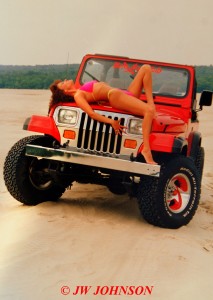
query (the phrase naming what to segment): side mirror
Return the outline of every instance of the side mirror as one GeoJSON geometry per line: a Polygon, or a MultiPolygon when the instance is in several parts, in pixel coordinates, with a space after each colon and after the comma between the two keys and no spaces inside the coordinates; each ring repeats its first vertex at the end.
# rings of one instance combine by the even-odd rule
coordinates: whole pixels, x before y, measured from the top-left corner
{"type": "Polygon", "coordinates": [[[199,103],[200,109],[201,111],[202,109],[202,107],[205,106],[211,106],[212,104],[212,96],[213,92],[211,91],[204,90],[201,94],[199,103]]]}

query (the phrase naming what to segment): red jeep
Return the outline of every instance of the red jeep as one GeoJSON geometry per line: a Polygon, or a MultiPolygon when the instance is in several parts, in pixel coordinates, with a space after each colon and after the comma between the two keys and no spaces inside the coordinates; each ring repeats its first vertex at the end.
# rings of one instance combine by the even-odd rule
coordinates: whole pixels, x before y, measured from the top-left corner
{"type": "MultiPolygon", "coordinates": [[[[121,124],[127,127],[127,132],[118,137],[109,125],[95,121],[86,114],[73,103],[60,103],[51,109],[48,116],[33,115],[25,121],[23,129],[41,134],[23,138],[12,147],[6,158],[4,166],[4,179],[8,190],[13,197],[24,204],[33,205],[49,200],[57,200],[73,182],[101,184],[107,186],[112,193],[119,194],[128,193],[137,197],[140,211],[145,220],[154,225],[162,227],[175,228],[185,225],[192,219],[198,206],[201,190],[201,183],[204,160],[204,149],[202,145],[202,137],[198,129],[199,124],[197,114],[204,106],[210,106],[212,102],[212,91],[202,91],[198,109],[196,98],[196,80],[194,67],[190,66],[132,59],[125,57],[91,54],[84,56],[76,77],[75,83],[77,88],[91,80],[103,81],[116,88],[126,89],[142,64],[150,64],[152,68],[154,101],[156,105],[157,115],[153,122],[152,131],[150,141],[153,156],[158,165],[150,165],[144,162],[140,155],[140,148],[143,142],[142,129],[142,119],[136,115],[131,115],[123,111],[118,111],[105,104],[99,105],[93,105],[93,109],[110,118],[121,119],[121,124]]],[[[145,95],[142,90],[140,100],[146,101],[145,95]]]]}

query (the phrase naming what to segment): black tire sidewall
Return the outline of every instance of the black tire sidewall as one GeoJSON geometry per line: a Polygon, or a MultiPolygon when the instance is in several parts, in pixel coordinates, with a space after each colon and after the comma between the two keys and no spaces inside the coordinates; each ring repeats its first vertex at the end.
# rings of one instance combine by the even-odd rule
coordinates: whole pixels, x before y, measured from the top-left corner
{"type": "Polygon", "coordinates": [[[49,137],[45,136],[40,136],[34,135],[22,139],[15,144],[8,153],[7,158],[6,156],[4,167],[4,176],[5,184],[8,190],[13,197],[17,200],[25,204],[30,205],[35,205],[47,201],[54,201],[58,199],[62,195],[65,190],[65,188],[58,186],[54,184],[50,186],[48,190],[40,190],[35,187],[32,183],[29,177],[29,167],[33,160],[37,158],[25,156],[25,148],[27,144],[41,145],[45,146],[49,146],[53,139],[49,137]]]}
{"type": "Polygon", "coordinates": [[[190,221],[194,214],[197,208],[199,202],[200,194],[200,184],[199,175],[195,166],[192,160],[184,157],[181,157],[171,161],[163,167],[162,175],[159,181],[158,194],[159,199],[157,207],[161,215],[161,216],[169,227],[179,227],[186,224],[190,221]],[[177,174],[181,174],[185,175],[188,179],[191,186],[191,193],[189,201],[185,209],[179,213],[174,213],[168,208],[167,201],[166,193],[168,185],[172,177],[177,174]]]}
{"type": "Polygon", "coordinates": [[[139,184],[137,196],[138,203],[140,211],[145,220],[151,224],[161,227],[165,228],[176,229],[180,227],[188,224],[193,217],[197,209],[200,197],[200,182],[199,173],[195,165],[193,160],[184,156],[173,156],[165,162],[161,164],[161,168],[160,177],[142,176],[139,184]],[[166,193],[168,185],[171,179],[178,174],[182,174],[188,178],[188,181],[191,187],[191,191],[190,198],[186,206],[183,210],[178,213],[173,212],[168,208],[166,200],[166,193]]]}
{"type": "Polygon", "coordinates": [[[204,166],[205,155],[205,151],[203,147],[200,147],[197,154],[195,158],[195,165],[198,170],[200,177],[200,181],[202,181],[203,172],[204,166]]]}

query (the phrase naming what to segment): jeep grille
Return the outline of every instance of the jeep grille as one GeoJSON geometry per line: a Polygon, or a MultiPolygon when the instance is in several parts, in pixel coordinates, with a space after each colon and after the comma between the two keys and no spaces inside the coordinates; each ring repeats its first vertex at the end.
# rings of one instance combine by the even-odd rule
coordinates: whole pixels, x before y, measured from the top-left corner
{"type": "MultiPolygon", "coordinates": [[[[78,148],[94,152],[99,152],[102,154],[120,154],[122,135],[115,135],[115,132],[109,124],[101,123],[90,118],[86,113],[82,112],[81,120],[79,129],[79,133],[77,146],[78,148]]],[[[113,113],[105,112],[105,116],[112,119],[116,120],[120,119],[113,113]]],[[[124,125],[125,118],[121,118],[121,125],[124,125]]]]}

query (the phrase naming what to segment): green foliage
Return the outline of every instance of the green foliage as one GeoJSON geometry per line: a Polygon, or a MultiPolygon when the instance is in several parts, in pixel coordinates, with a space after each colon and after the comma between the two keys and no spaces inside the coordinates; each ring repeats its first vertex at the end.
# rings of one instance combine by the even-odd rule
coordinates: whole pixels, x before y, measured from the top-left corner
{"type": "Polygon", "coordinates": [[[51,83],[56,79],[62,79],[70,78],[75,79],[79,65],[77,64],[73,64],[71,65],[47,65],[25,66],[6,66],[0,65],[0,88],[23,89],[48,89],[51,83]]]}
{"type": "MultiPolygon", "coordinates": [[[[25,66],[8,66],[0,65],[0,88],[23,89],[48,89],[51,83],[56,79],[75,79],[79,66],[79,64],[70,64],[68,65],[47,65],[25,66]]],[[[196,71],[197,83],[197,92],[201,92],[203,90],[213,90],[213,66],[211,65],[209,66],[195,66],[196,71]]]]}
{"type": "Polygon", "coordinates": [[[213,90],[213,65],[209,65],[211,66],[197,66],[195,67],[196,71],[197,84],[197,88],[198,92],[201,92],[203,90],[213,90]]]}

